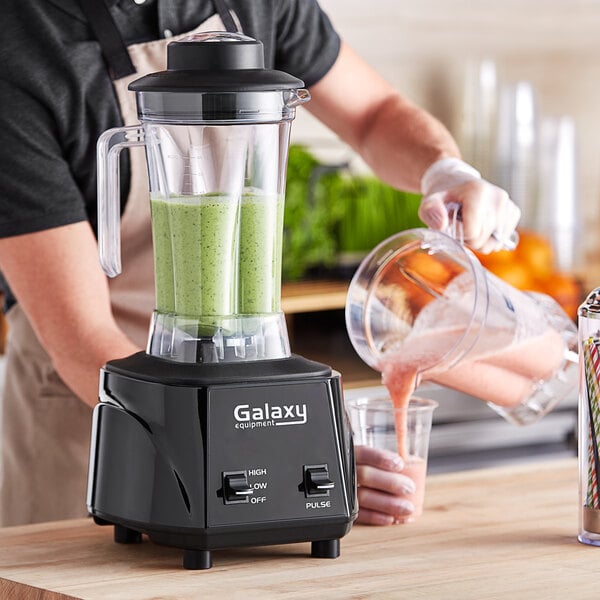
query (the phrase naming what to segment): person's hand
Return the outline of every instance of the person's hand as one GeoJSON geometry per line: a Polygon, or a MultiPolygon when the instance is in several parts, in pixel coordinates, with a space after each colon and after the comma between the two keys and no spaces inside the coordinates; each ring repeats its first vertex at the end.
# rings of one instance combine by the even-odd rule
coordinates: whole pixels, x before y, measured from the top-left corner
{"type": "Polygon", "coordinates": [[[415,483],[408,477],[402,474],[404,464],[400,455],[384,450],[376,449],[365,446],[355,446],[355,456],[357,465],[358,495],[359,512],[357,522],[372,525],[391,525],[409,520],[414,510],[413,503],[405,497],[415,492],[415,483]]]}
{"type": "Polygon", "coordinates": [[[488,253],[502,249],[513,234],[520,218],[521,211],[504,190],[481,178],[479,172],[459,159],[453,158],[446,158],[436,162],[428,168],[422,178],[421,187],[423,195],[418,215],[431,229],[446,231],[450,225],[449,206],[459,206],[462,224],[464,241],[471,247],[483,253],[488,253]]]}

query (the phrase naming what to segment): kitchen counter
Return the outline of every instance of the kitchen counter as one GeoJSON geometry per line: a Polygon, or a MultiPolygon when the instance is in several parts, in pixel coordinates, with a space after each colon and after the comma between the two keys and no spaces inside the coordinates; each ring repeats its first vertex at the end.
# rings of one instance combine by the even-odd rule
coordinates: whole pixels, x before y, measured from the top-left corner
{"type": "Polygon", "coordinates": [[[0,529],[0,599],[67,600],[71,598],[109,600],[224,598],[264,599],[269,598],[391,598],[483,600],[503,598],[529,599],[598,598],[597,579],[600,562],[600,548],[587,547],[576,541],[578,519],[577,462],[573,459],[555,461],[431,476],[428,481],[425,514],[414,523],[389,527],[355,526],[341,544],[341,556],[336,560],[308,558],[309,544],[223,550],[213,552],[214,567],[206,571],[186,571],[181,568],[182,551],[160,547],[147,541],[133,547],[113,544],[111,527],[98,527],[87,519],[0,529]]]}

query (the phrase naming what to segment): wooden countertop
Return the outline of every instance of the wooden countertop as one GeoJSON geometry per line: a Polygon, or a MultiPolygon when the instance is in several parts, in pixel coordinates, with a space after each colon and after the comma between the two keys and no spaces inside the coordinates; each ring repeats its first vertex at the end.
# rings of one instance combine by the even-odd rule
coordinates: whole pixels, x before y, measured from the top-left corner
{"type": "Polygon", "coordinates": [[[242,598],[246,600],[272,598],[387,598],[457,600],[524,599],[597,599],[600,595],[596,585],[600,562],[600,549],[579,544],[576,539],[578,522],[577,467],[575,459],[433,476],[429,478],[425,514],[415,523],[384,528],[356,526],[342,542],[341,557],[335,560],[308,558],[309,544],[214,551],[214,568],[206,571],[186,571],[181,568],[181,551],[145,542],[134,547],[113,544],[111,528],[97,527],[88,519],[0,529],[0,599],[65,600],[69,599],[128,600],[212,598],[242,598]]]}
{"type": "Polygon", "coordinates": [[[288,315],[300,312],[310,312],[328,310],[343,309],[345,306],[349,281],[331,280],[317,280],[311,281],[286,282],[282,284],[282,296],[281,300],[283,312],[288,315]]]}

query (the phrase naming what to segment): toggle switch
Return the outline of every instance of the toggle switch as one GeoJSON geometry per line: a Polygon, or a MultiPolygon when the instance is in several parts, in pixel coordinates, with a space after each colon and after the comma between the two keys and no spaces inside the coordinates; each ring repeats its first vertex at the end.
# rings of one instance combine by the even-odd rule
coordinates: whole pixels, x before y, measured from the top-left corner
{"type": "Polygon", "coordinates": [[[253,488],[249,485],[246,471],[237,471],[233,472],[222,472],[223,494],[224,504],[248,503],[249,497],[253,492],[253,488]]]}
{"type": "Polygon", "coordinates": [[[304,471],[304,491],[306,496],[328,496],[330,490],[334,488],[334,484],[329,477],[328,467],[326,463],[321,465],[306,465],[303,467],[304,471]]]}

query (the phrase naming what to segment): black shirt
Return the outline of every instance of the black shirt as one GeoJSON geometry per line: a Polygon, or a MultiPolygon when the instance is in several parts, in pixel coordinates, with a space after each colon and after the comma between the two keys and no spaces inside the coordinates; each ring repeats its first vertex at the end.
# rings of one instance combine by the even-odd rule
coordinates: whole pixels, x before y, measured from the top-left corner
{"type": "MultiPolygon", "coordinates": [[[[98,44],[76,0],[2,0],[2,41],[0,48],[0,237],[24,234],[85,220],[96,226],[96,141],[103,130],[123,125],[112,84],[98,44]]],[[[337,58],[340,42],[329,21],[315,0],[226,0],[240,21],[244,33],[264,42],[266,67],[286,71],[300,78],[309,87],[326,74],[337,58]]],[[[193,29],[217,12],[211,0],[149,0],[139,5],[132,0],[106,0],[126,45],[163,37],[166,30],[176,35],[193,29]]],[[[121,171],[123,206],[128,192],[129,172],[126,159],[121,171]]],[[[9,290],[3,285],[4,290],[11,302],[9,290]]]]}

